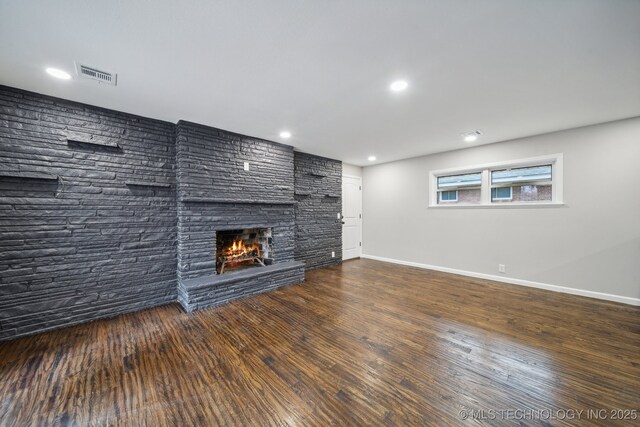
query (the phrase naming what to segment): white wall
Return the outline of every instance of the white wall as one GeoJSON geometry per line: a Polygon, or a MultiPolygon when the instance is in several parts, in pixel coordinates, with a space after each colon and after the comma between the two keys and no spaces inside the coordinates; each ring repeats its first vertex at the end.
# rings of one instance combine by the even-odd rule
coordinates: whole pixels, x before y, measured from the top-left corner
{"type": "Polygon", "coordinates": [[[528,281],[571,288],[564,291],[638,304],[640,300],[640,117],[631,119],[548,134],[363,168],[363,254],[495,276],[515,283],[528,281]],[[500,209],[475,208],[428,208],[429,171],[434,170],[553,154],[564,153],[564,207],[500,209]],[[506,264],[506,275],[498,274],[498,263],[506,264]]]}
{"type": "Polygon", "coordinates": [[[362,167],[349,164],[343,162],[342,165],[342,173],[343,175],[347,175],[359,177],[362,177],[362,167]]]}

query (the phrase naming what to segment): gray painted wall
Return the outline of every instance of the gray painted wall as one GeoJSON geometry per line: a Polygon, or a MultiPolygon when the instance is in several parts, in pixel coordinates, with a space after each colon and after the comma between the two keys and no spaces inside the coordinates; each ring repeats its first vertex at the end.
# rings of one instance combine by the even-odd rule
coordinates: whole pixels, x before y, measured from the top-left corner
{"type": "Polygon", "coordinates": [[[640,117],[627,120],[581,128],[368,167],[363,168],[363,254],[499,276],[497,264],[506,264],[506,277],[640,299],[640,139],[640,117]],[[564,153],[564,207],[510,209],[462,208],[446,209],[428,208],[429,171],[545,155],[555,153],[564,153]]]}
{"type": "Polygon", "coordinates": [[[349,164],[345,163],[342,163],[342,173],[343,175],[347,175],[359,177],[362,177],[362,172],[363,168],[362,167],[349,164]]]}

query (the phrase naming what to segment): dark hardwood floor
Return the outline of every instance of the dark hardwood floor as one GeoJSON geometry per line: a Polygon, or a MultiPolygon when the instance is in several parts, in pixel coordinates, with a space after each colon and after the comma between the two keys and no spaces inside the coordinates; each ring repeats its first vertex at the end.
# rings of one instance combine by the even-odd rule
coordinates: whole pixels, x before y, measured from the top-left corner
{"type": "Polygon", "coordinates": [[[631,414],[611,410],[640,410],[640,308],[636,307],[367,260],[357,260],[307,273],[307,282],[188,315],[174,304],[0,344],[0,426],[89,425],[205,426],[210,425],[356,426],[387,425],[639,425],[631,414]],[[484,411],[485,420],[463,419],[466,410],[484,411]],[[561,410],[585,410],[571,419],[561,410]],[[614,420],[616,414],[628,420],[614,420]]]}

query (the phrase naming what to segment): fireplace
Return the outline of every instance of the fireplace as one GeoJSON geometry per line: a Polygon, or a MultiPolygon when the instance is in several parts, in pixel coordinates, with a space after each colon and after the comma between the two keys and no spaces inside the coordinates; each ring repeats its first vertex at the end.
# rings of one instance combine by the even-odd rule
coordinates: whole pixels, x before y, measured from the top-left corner
{"type": "Polygon", "coordinates": [[[272,232],[271,228],[252,228],[248,229],[225,230],[216,232],[216,270],[218,274],[223,274],[231,271],[235,271],[248,268],[261,267],[272,264],[273,260],[272,236],[272,232]]]}

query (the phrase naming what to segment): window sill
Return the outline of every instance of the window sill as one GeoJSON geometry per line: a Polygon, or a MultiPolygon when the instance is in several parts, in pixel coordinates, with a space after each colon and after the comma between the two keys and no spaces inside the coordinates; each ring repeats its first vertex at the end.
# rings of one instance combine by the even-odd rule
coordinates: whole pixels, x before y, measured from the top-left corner
{"type": "Polygon", "coordinates": [[[564,207],[565,203],[495,203],[493,204],[462,204],[440,205],[429,205],[428,208],[432,209],[505,209],[538,208],[555,208],[564,207]]]}

